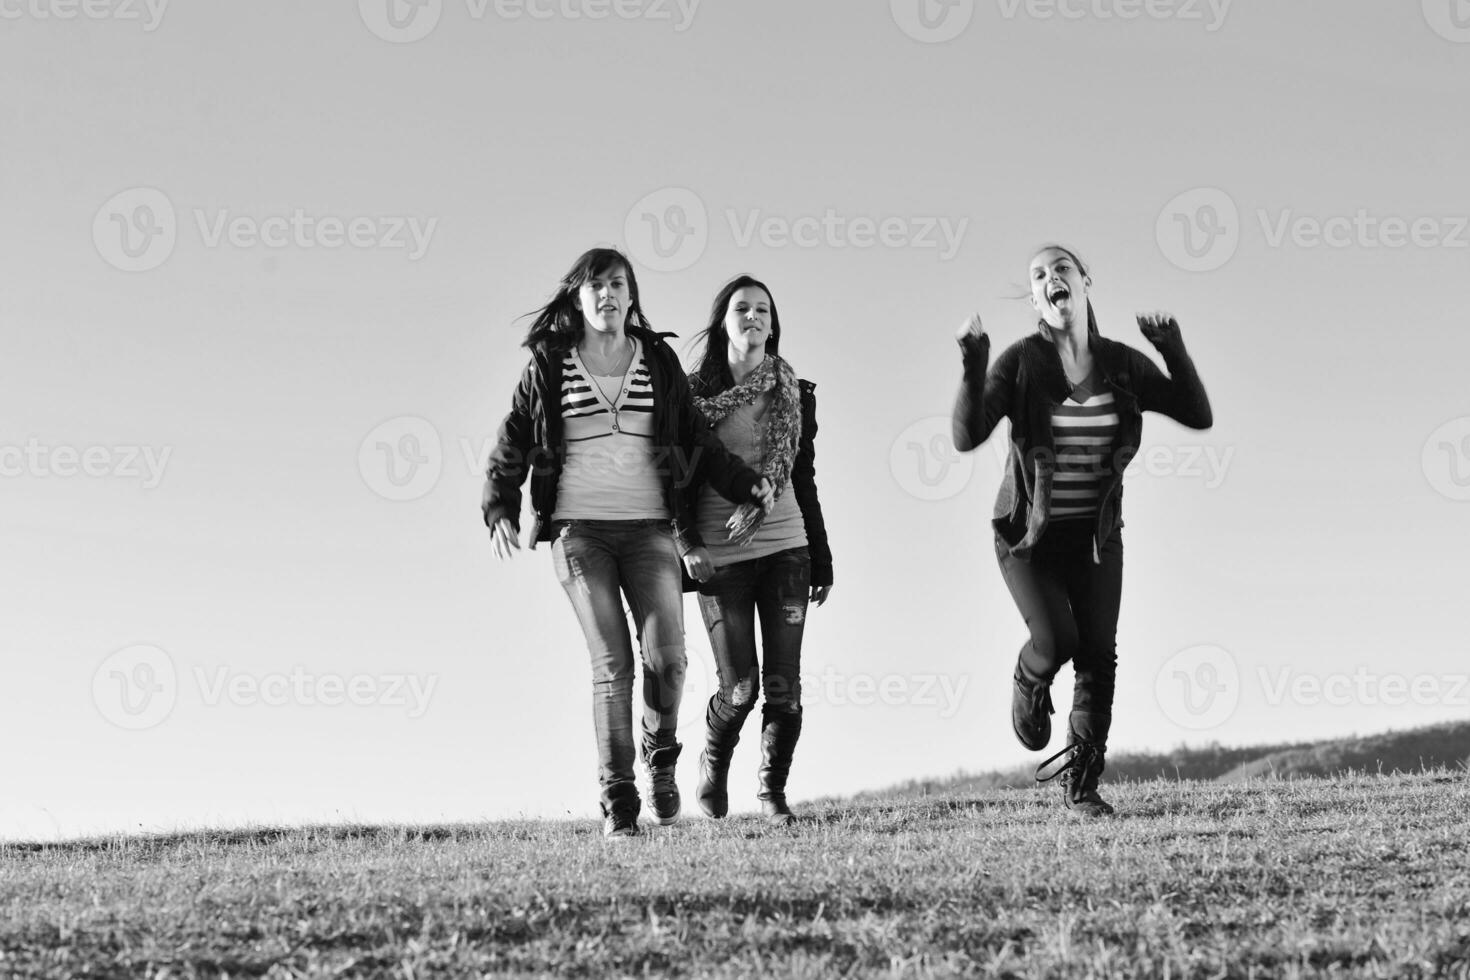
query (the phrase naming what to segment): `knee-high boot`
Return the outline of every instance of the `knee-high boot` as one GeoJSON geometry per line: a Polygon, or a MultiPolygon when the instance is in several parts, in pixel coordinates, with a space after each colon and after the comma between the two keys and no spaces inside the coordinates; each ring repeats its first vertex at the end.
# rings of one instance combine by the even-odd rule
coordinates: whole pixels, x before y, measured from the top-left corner
{"type": "Polygon", "coordinates": [[[795,816],[787,804],[785,790],[795,748],[800,736],[802,725],[802,715],[799,707],[789,711],[783,706],[773,707],[767,703],[762,709],[762,763],[759,773],[760,790],[758,797],[761,801],[763,811],[770,822],[780,824],[790,823],[795,816]]]}
{"type": "Polygon", "coordinates": [[[724,818],[728,812],[727,778],[734,750],[739,741],[741,729],[752,706],[731,706],[723,702],[718,693],[711,697],[706,710],[705,744],[700,757],[697,801],[703,813],[710,818],[724,818]]]}

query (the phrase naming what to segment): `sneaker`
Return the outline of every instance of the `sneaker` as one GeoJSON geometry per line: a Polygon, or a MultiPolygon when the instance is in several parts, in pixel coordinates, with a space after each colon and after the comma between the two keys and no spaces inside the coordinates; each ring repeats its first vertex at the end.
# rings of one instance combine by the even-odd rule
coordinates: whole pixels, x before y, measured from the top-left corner
{"type": "Polygon", "coordinates": [[[648,753],[647,762],[650,779],[650,808],[655,822],[661,826],[671,825],[678,821],[681,811],[681,799],[676,780],[676,763],[683,745],[676,743],[655,749],[648,753]]]}
{"type": "Polygon", "coordinates": [[[603,821],[603,837],[611,839],[638,837],[641,832],[637,822],[637,811],[619,808],[606,815],[603,821]]]}
{"type": "Polygon", "coordinates": [[[1013,685],[1012,716],[1013,729],[1020,743],[1026,748],[1033,751],[1044,749],[1050,741],[1052,706],[1049,683],[1028,681],[1018,663],[1014,674],[1013,685]]]}

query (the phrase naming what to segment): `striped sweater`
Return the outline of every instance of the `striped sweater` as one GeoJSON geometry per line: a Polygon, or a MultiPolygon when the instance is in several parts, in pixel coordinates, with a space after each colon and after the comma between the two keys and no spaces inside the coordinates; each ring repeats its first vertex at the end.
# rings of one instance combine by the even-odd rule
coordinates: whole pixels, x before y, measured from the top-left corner
{"type": "Polygon", "coordinates": [[[1056,453],[1056,469],[1053,483],[1051,519],[1090,518],[1097,516],[1102,488],[1110,472],[1119,425],[1119,419],[1113,393],[1106,388],[1095,366],[1090,375],[1057,406],[1051,417],[1053,441],[1056,453]]]}

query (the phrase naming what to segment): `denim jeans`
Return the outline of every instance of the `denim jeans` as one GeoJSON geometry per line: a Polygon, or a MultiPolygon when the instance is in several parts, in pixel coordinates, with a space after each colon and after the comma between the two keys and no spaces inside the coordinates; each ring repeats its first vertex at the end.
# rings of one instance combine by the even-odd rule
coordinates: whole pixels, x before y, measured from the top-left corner
{"type": "Polygon", "coordinates": [[[1050,682],[1064,663],[1073,662],[1075,678],[1073,712],[1105,716],[1111,714],[1116,676],[1116,635],[1122,587],[1123,547],[1120,528],[1115,530],[1099,550],[1100,562],[1094,563],[1092,549],[1093,520],[1052,520],[1027,561],[1010,555],[1004,541],[996,536],[997,555],[1004,578],[1031,634],[1020,652],[1020,664],[1028,680],[1050,682]]]}
{"type": "Polygon", "coordinates": [[[750,712],[764,683],[767,708],[800,713],[800,655],[810,591],[810,559],[807,547],[797,547],[756,559],[720,566],[711,579],[699,586],[699,605],[708,632],[719,678],[718,711],[728,719],[750,712]],[[759,616],[763,657],[757,661],[755,620],[759,616]]]}
{"type": "Polygon", "coordinates": [[[632,694],[635,665],[623,600],[627,600],[642,653],[642,727],[649,732],[676,728],[686,666],[680,564],[669,520],[576,520],[557,522],[552,550],[554,569],[571,602],[586,638],[592,666],[593,716],[599,759],[599,776],[604,804],[626,795],[633,783],[637,743],[632,725],[632,694]]]}

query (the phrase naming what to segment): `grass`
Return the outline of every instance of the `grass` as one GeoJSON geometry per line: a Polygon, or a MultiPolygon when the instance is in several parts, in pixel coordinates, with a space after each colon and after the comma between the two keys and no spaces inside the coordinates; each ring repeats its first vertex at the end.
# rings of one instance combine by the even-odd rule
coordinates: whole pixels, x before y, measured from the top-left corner
{"type": "Polygon", "coordinates": [[[693,818],[625,842],[605,842],[593,822],[509,822],[475,826],[264,829],[0,846],[0,975],[8,977],[432,977],[496,975],[630,976],[1361,977],[1470,977],[1470,783],[1462,772],[1438,771],[1410,775],[1224,784],[1151,781],[1109,786],[1120,817],[1084,823],[1059,808],[1056,791],[1000,789],[973,795],[808,806],[803,824],[781,831],[748,816],[717,822],[693,818]]]}

